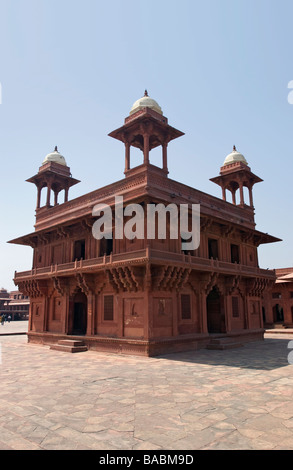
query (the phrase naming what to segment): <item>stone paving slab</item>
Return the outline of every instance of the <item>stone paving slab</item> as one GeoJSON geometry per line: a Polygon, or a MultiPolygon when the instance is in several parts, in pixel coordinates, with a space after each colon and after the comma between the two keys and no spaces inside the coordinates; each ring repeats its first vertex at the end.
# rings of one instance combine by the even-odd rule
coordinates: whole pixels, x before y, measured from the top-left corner
{"type": "Polygon", "coordinates": [[[167,355],[154,358],[115,355],[90,351],[73,354],[52,350],[45,346],[27,343],[26,335],[1,336],[0,392],[0,450],[230,450],[269,450],[293,450],[293,366],[288,363],[288,343],[293,335],[283,333],[279,335],[266,333],[264,341],[250,343],[241,348],[226,351],[204,350],[167,355]]]}

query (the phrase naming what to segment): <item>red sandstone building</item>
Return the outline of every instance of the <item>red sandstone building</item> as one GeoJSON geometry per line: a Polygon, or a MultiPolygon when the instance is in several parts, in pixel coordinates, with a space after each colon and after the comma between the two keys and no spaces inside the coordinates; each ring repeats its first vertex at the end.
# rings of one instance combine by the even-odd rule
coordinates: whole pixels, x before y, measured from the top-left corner
{"type": "Polygon", "coordinates": [[[264,318],[266,328],[277,327],[293,327],[293,267],[287,268],[276,269],[276,281],[271,290],[266,291],[264,297],[264,318]]]}
{"type": "Polygon", "coordinates": [[[4,316],[6,318],[10,317],[11,321],[24,320],[29,320],[29,306],[30,304],[29,297],[21,292],[17,291],[13,291],[9,292],[5,289],[3,287],[0,291],[0,316],[4,316]]]}
{"type": "Polygon", "coordinates": [[[222,200],[171,179],[168,175],[167,148],[173,139],[184,134],[170,125],[158,104],[145,93],[144,97],[136,101],[122,126],[109,134],[125,146],[125,178],[72,200],[68,200],[69,188],[79,182],[71,176],[70,169],[57,149],[46,157],[37,174],[28,180],[37,186],[36,230],[11,242],[31,246],[34,252],[32,269],[24,272],[16,272],[14,280],[19,289],[30,296],[29,341],[57,345],[65,340],[82,341],[87,348],[95,350],[149,355],[207,347],[221,347],[221,342],[228,340],[235,343],[263,338],[262,302],[264,293],[275,281],[275,272],[259,268],[257,251],[260,244],[276,242],[276,238],[256,230],[252,193],[254,184],[263,180],[253,174],[244,157],[235,149],[227,156],[218,176],[212,179],[222,189],[222,200]],[[190,252],[182,251],[181,239],[138,239],[118,238],[97,240],[93,237],[92,228],[96,218],[92,216],[94,205],[101,203],[114,207],[115,196],[123,196],[125,206],[133,202],[144,207],[148,204],[200,204],[200,247],[190,252]],[[142,152],[142,164],[131,169],[131,147],[139,148],[142,152]],[[150,162],[151,149],[162,147],[162,164],[159,168],[150,162]],[[41,191],[46,191],[45,205],[41,204],[41,191]],[[232,193],[232,203],[226,200],[226,191],[232,193]],[[244,201],[244,188],[248,189],[248,201],[244,201]],[[64,192],[64,203],[59,201],[60,192],[64,192]]]}

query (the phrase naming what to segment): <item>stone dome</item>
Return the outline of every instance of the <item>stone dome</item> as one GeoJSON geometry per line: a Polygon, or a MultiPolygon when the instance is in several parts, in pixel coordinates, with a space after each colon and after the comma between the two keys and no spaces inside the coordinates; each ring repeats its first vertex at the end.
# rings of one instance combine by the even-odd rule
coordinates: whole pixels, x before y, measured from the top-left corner
{"type": "Polygon", "coordinates": [[[48,154],[45,158],[42,164],[44,165],[45,164],[49,162],[55,162],[65,166],[67,166],[65,158],[59,153],[57,147],[55,147],[55,150],[51,153],[48,154]]]}
{"type": "Polygon", "coordinates": [[[156,101],[148,96],[147,90],[145,90],[145,92],[144,96],[136,101],[135,102],[132,107],[129,114],[131,115],[140,110],[146,107],[153,109],[153,110],[162,115],[163,115],[162,109],[156,101]]]}
{"type": "Polygon", "coordinates": [[[236,148],[234,145],[233,150],[226,158],[223,165],[227,165],[238,162],[244,163],[245,165],[249,165],[248,164],[244,156],[236,150],[236,148]]]}

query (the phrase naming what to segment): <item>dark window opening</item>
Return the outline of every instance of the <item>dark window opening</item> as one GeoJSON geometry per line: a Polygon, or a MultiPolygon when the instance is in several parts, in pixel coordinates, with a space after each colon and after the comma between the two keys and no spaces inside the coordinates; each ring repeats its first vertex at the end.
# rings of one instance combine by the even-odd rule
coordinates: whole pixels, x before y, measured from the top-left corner
{"type": "Polygon", "coordinates": [[[218,241],[215,239],[208,239],[208,252],[209,258],[218,259],[218,241]]]}
{"type": "Polygon", "coordinates": [[[273,299],[281,299],[281,293],[273,293],[272,296],[273,299]]]}
{"type": "Polygon", "coordinates": [[[235,317],[239,317],[239,301],[238,297],[232,297],[232,316],[235,317]]]}
{"type": "Polygon", "coordinates": [[[85,240],[79,240],[74,242],[74,252],[73,261],[78,260],[85,259],[85,240]]]}
{"type": "Polygon", "coordinates": [[[191,306],[190,295],[188,294],[182,294],[181,297],[181,316],[183,320],[187,320],[191,319],[191,306]]]}
{"type": "Polygon", "coordinates": [[[106,255],[106,256],[110,255],[113,251],[113,239],[108,239],[102,238],[100,241],[100,256],[102,256],[106,255]]]}
{"type": "Polygon", "coordinates": [[[231,244],[231,262],[234,263],[240,263],[239,246],[234,244],[231,244]]]}
{"type": "Polygon", "coordinates": [[[113,321],[114,317],[114,299],[113,295],[108,295],[104,296],[104,320],[107,321],[113,321]]]}

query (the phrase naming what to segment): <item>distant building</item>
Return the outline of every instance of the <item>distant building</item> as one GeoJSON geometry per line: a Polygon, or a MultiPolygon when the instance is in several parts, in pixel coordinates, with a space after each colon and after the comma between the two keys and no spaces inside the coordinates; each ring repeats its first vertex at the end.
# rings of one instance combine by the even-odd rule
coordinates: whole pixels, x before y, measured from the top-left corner
{"type": "Polygon", "coordinates": [[[266,327],[293,327],[293,267],[288,267],[290,268],[275,269],[277,278],[271,289],[266,292],[264,298],[264,305],[263,309],[264,319],[264,323],[266,327]]]}
{"type": "MultiPolygon", "coordinates": [[[[33,269],[15,273],[14,282],[31,299],[28,341],[51,344],[80,340],[89,349],[122,353],[150,355],[207,347],[222,347],[229,341],[233,343],[263,339],[264,328],[262,312],[263,293],[275,282],[275,271],[260,268],[258,264],[258,245],[280,240],[256,229],[252,191],[254,184],[263,181],[252,172],[244,156],[234,148],[225,159],[218,176],[211,179],[222,189],[222,199],[210,195],[168,177],[167,147],[172,140],[182,136],[182,132],[170,126],[159,105],[146,94],[135,102],[123,125],[109,134],[125,146],[125,178],[70,201],[68,197],[69,188],[80,181],[73,178],[64,157],[56,149],[46,157],[36,174],[27,180],[37,186],[37,201],[35,230],[10,242],[33,247],[33,269]],[[150,204],[187,206],[191,223],[191,206],[200,204],[200,245],[194,249],[183,249],[181,237],[175,239],[168,234],[163,240],[158,234],[158,217],[154,225],[157,234],[153,239],[146,236],[129,238],[124,233],[130,214],[124,217],[121,236],[114,231],[113,237],[95,238],[91,230],[98,219],[92,211],[97,204],[105,204],[114,211],[116,196],[123,196],[124,208],[134,203],[139,205],[144,214],[150,204]],[[158,167],[150,162],[150,153],[156,146],[162,149],[162,164],[158,167]],[[131,168],[131,147],[141,149],[143,163],[131,168]],[[59,202],[59,193],[64,193],[64,203],[59,202]],[[227,192],[232,194],[230,203],[227,192]],[[42,191],[46,191],[43,202],[42,191]]],[[[96,166],[88,171],[102,171],[103,165],[117,164],[103,155],[96,166]]],[[[166,218],[166,225],[171,228],[170,218],[166,218]]]]}
{"type": "Polygon", "coordinates": [[[0,291],[0,316],[4,315],[8,318],[10,315],[11,321],[22,320],[29,320],[29,311],[30,301],[28,295],[24,295],[23,293],[18,291],[13,291],[9,292],[5,289],[3,287],[0,291]]]}

